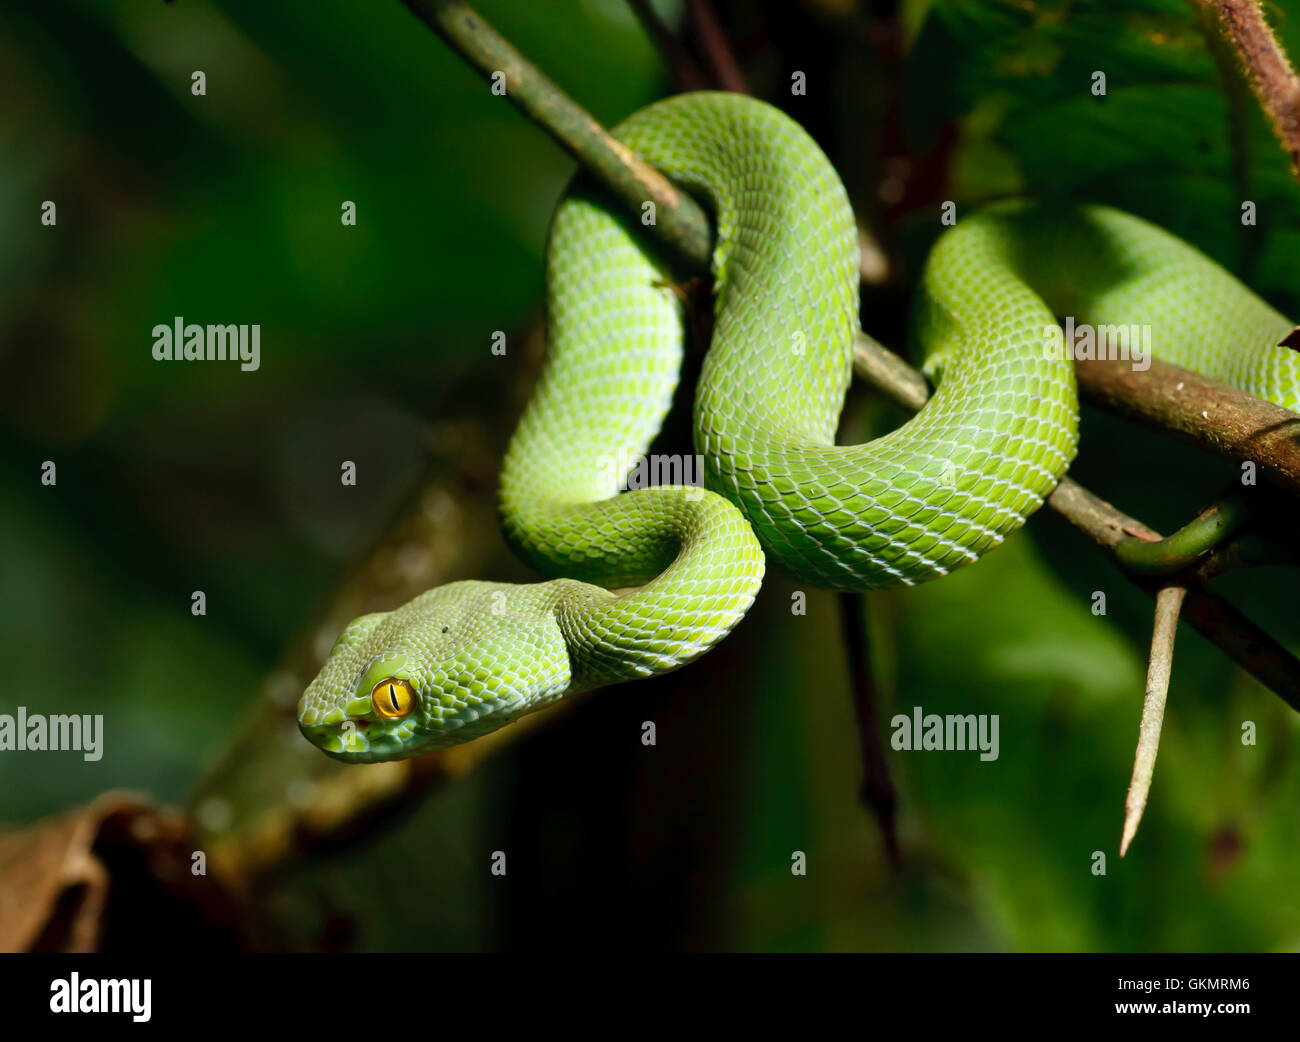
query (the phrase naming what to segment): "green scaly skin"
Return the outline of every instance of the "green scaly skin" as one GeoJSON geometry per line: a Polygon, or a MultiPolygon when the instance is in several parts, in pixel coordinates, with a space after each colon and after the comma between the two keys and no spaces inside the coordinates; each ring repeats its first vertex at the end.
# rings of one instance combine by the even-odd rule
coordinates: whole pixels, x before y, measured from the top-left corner
{"type": "Polygon", "coordinates": [[[1101,207],[1048,212],[1027,203],[1001,205],[961,221],[938,241],[924,271],[914,323],[914,347],[937,391],[922,411],[900,429],[862,446],[835,446],[834,434],[850,377],[857,312],[857,237],[848,197],[830,162],[800,127],[767,104],[732,94],[699,93],[672,98],[638,112],[615,130],[616,136],[710,206],[716,221],[714,335],[697,390],[693,427],[707,487],[665,486],[618,493],[623,470],[647,449],[670,405],[683,354],[683,316],[669,269],[637,223],[578,186],[555,213],[548,250],[548,355],[543,376],[512,440],[502,471],[500,506],[505,534],[520,556],[553,581],[527,585],[464,581],[432,589],[395,611],[365,616],[349,625],[299,703],[300,728],[328,754],[355,763],[401,758],[480,736],[572,692],[676,669],[706,652],[742,618],[762,583],[765,552],[803,584],[846,590],[923,582],[974,561],[1023,524],[1066,471],[1077,448],[1077,400],[1072,364],[1045,349],[1045,332],[1061,314],[1095,325],[1151,326],[1155,354],[1300,412],[1300,357],[1276,346],[1293,325],[1189,245],[1134,217],[1101,207]],[[405,719],[384,719],[370,703],[373,685],[388,677],[409,680],[418,697],[405,719]]]}

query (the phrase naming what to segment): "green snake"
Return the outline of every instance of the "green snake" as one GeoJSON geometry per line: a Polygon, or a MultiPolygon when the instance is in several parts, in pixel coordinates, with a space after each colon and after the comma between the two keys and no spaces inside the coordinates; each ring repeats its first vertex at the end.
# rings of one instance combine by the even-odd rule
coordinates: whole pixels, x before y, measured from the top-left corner
{"type": "Polygon", "coordinates": [[[936,391],[922,410],[897,430],[863,445],[834,444],[858,325],[858,238],[848,194],[828,159],[800,126],[766,103],[733,94],[695,93],[660,101],[627,118],[614,135],[709,207],[715,223],[713,335],[696,390],[692,428],[704,482],[622,489],[628,462],[643,459],[670,406],[683,357],[684,319],[671,268],[635,219],[580,182],[571,187],[554,214],[547,253],[547,353],[543,373],[509,446],[501,474],[500,517],[512,548],[550,581],[523,585],[463,580],[432,589],[393,611],[365,615],[349,623],[299,702],[299,728],[320,749],[350,763],[397,759],[475,738],[577,691],[675,670],[705,653],[742,619],[760,587],[767,557],[802,584],[845,591],[924,582],[976,560],[1024,523],[1064,474],[1076,452],[1078,415],[1073,363],[1046,340],[1059,315],[1097,326],[1148,326],[1154,354],[1300,412],[1300,356],[1278,344],[1295,327],[1218,265],[1172,235],[1131,215],[1101,207],[1059,209],[1016,201],[963,218],[940,236],[925,265],[912,322],[912,348],[936,391]]]}

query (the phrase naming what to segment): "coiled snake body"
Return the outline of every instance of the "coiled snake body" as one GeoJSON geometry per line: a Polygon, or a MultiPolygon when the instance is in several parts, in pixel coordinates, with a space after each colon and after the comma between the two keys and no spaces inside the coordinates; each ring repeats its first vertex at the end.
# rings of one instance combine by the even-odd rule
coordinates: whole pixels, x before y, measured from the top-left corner
{"type": "Polygon", "coordinates": [[[675,97],[639,111],[615,130],[616,136],[710,206],[716,222],[714,333],[697,388],[693,427],[707,487],[658,486],[619,493],[619,466],[644,454],[668,410],[683,355],[683,317],[668,267],[636,222],[580,187],[570,191],[555,213],[548,248],[548,353],[542,378],[512,440],[501,475],[500,508],[506,536],[523,558],[553,580],[534,585],[461,581],[433,589],[394,611],[367,615],[350,623],[299,703],[299,725],[308,738],[339,759],[362,762],[399,758],[476,737],[572,692],[675,669],[705,653],[741,619],[759,590],[766,554],[805,584],[847,590],[927,581],[977,559],[1023,523],[1066,472],[1078,443],[1073,363],[1045,347],[1057,315],[1096,325],[1149,326],[1155,355],[1300,411],[1300,357],[1278,344],[1294,326],[1199,251],[1138,218],[1103,207],[1053,211],[1023,203],[998,206],[958,222],[939,239],[926,264],[913,321],[914,349],[937,390],[922,411],[900,428],[865,445],[836,446],[833,439],[850,376],[857,315],[857,234],[846,191],[825,155],[796,123],[764,103],[736,95],[701,93],[675,97]]]}

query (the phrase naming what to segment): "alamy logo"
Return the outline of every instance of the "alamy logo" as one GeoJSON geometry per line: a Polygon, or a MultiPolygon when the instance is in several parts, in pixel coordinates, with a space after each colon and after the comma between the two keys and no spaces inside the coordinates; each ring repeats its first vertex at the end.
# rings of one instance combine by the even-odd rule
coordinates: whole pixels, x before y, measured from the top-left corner
{"type": "Polygon", "coordinates": [[[148,1022],[151,1016],[151,979],[81,979],[79,973],[73,972],[68,979],[59,978],[51,982],[50,1010],[55,1013],[131,1013],[133,1022],[148,1022]]]}
{"type": "Polygon", "coordinates": [[[704,460],[700,455],[635,455],[623,452],[599,456],[596,466],[606,483],[614,485],[620,491],[634,490],[664,485],[688,486],[703,491],[704,460]]]}
{"type": "Polygon", "coordinates": [[[157,324],[152,329],[153,342],[152,357],[159,361],[239,361],[241,371],[256,371],[260,365],[260,325],[210,324],[206,326],[193,323],[187,325],[181,316],[176,316],[171,324],[157,324]]]}
{"type": "Polygon", "coordinates": [[[1145,372],[1151,367],[1151,327],[1147,325],[1104,325],[1076,324],[1073,316],[1067,316],[1063,326],[1055,324],[1044,326],[1044,357],[1050,360],[1118,360],[1129,361],[1134,371],[1145,372]]]}
{"type": "Polygon", "coordinates": [[[997,714],[951,714],[944,716],[923,713],[922,707],[915,706],[911,715],[897,714],[891,720],[892,735],[891,744],[896,751],[980,751],[980,761],[995,761],[999,755],[999,735],[1000,719],[997,714]]]}
{"type": "Polygon", "coordinates": [[[99,761],[102,755],[103,715],[58,715],[28,714],[25,706],[19,706],[16,715],[0,714],[0,751],[81,751],[85,761],[99,761]]]}

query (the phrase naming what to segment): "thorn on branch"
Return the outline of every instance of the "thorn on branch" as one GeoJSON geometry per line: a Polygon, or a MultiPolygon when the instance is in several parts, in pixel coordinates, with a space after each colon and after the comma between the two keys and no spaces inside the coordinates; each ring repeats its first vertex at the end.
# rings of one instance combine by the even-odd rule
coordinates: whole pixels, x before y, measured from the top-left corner
{"type": "Polygon", "coordinates": [[[1158,751],[1169,686],[1178,618],[1187,592],[1185,586],[1169,585],[1160,589],[1157,596],[1147,679],[1132,777],[1126,801],[1124,826],[1120,846],[1120,857],[1125,855],[1139,827],[1148,798],[1158,751]]]}
{"type": "MultiPolygon", "coordinates": [[[[1200,588],[1189,589],[1183,614],[1189,623],[1233,660],[1294,709],[1300,712],[1300,660],[1231,605],[1211,591],[1200,588]]],[[[1113,559],[1115,546],[1128,535],[1158,539],[1159,535],[1141,522],[1123,513],[1066,476],[1048,498],[1046,504],[1087,535],[1113,559]]],[[[1150,580],[1126,572],[1127,577],[1141,588],[1154,595],[1156,591],[1150,580]]]]}

